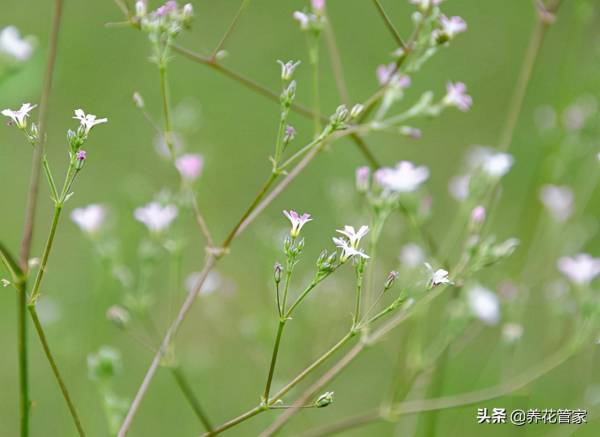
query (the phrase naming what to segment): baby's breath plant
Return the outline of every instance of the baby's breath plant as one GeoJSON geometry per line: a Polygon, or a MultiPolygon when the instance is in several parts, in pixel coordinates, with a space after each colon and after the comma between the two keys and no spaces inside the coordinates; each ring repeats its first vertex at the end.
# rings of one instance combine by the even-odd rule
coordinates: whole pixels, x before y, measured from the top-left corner
{"type": "MultiPolygon", "coordinates": [[[[55,0],[55,15],[38,121],[32,121],[37,104],[24,103],[17,109],[1,110],[10,128],[18,129],[33,151],[32,175],[21,254],[18,258],[0,242],[0,257],[9,275],[0,284],[18,292],[20,436],[30,436],[27,311],[80,437],[87,434],[50,346],[38,310],[63,211],[78,202],[68,215],[87,239],[100,265],[100,275],[120,290],[108,308],[99,308],[116,332],[141,345],[153,357],[135,393],[118,384],[123,377],[137,385],[137,370],[114,346],[100,346],[87,357],[89,379],[99,398],[107,425],[100,433],[123,437],[129,434],[157,373],[166,369],[198,420],[198,435],[214,436],[242,426],[257,415],[269,416],[270,424],[260,435],[266,437],[279,432],[293,416],[306,409],[329,420],[339,398],[348,401],[348,391],[332,383],[353,361],[378,347],[398,348],[396,342],[387,342],[401,325],[409,328],[395,362],[384,363],[391,373],[385,391],[352,400],[359,413],[319,429],[305,431],[311,436],[328,435],[377,421],[397,424],[405,414],[419,413],[418,426],[427,435],[435,435],[437,410],[474,404],[511,394],[540,378],[591,344],[598,335],[600,306],[594,280],[600,275],[600,260],[586,250],[598,224],[584,214],[598,184],[598,110],[595,96],[583,96],[560,113],[551,107],[537,108],[534,121],[542,137],[552,144],[542,158],[536,228],[523,255],[523,233],[516,227],[498,226],[496,219],[507,177],[520,163],[510,148],[543,36],[554,22],[561,0],[535,2],[537,19],[500,138],[495,146],[473,146],[447,185],[454,202],[451,210],[439,211],[430,163],[409,161],[404,155],[383,163],[374,156],[370,135],[392,135],[403,140],[419,140],[424,134],[423,121],[445,116],[448,110],[469,111],[475,105],[466,84],[456,79],[436,83],[416,97],[410,92],[436,54],[449,49],[467,28],[465,19],[447,14],[444,0],[410,0],[412,29],[401,32],[380,0],[371,1],[395,45],[388,58],[372,68],[378,84],[363,101],[350,100],[326,0],[312,0],[301,10],[289,12],[290,29],[304,33],[308,59],[273,59],[272,68],[278,72],[278,83],[270,88],[224,65],[226,44],[251,0],[242,0],[233,21],[209,56],[178,45],[182,35],[194,26],[194,16],[205,12],[188,3],[115,0],[129,29],[140,33],[148,43],[149,63],[159,70],[155,89],[161,100],[158,108],[144,98],[155,90],[132,90],[134,105],[158,139],[156,150],[168,167],[169,183],[126,213],[141,233],[125,237],[137,249],[133,255],[123,253],[124,240],[115,229],[115,207],[102,203],[83,203],[73,190],[95,153],[94,131],[109,120],[75,109],[76,126],[66,131],[62,178],[44,148],[58,141],[48,137],[46,123],[63,2],[55,0]],[[254,401],[245,411],[216,415],[216,406],[200,387],[195,386],[183,365],[176,337],[197,301],[204,301],[212,289],[225,288],[217,270],[224,258],[234,258],[237,239],[280,196],[289,204],[300,201],[286,197],[286,189],[325,151],[341,155],[344,138],[357,147],[365,164],[347,171],[346,186],[353,186],[354,216],[339,216],[327,239],[319,242],[312,231],[322,225],[318,203],[308,198],[310,215],[291,208],[282,211],[290,226],[272,258],[252,257],[251,269],[268,272],[270,314],[263,324],[273,328],[271,354],[254,357],[265,368],[254,401]],[[219,166],[188,147],[186,129],[196,121],[184,108],[185,123],[178,123],[178,105],[170,94],[170,84],[177,79],[169,68],[180,55],[211,69],[279,105],[272,127],[270,156],[264,156],[265,170],[255,170],[263,183],[237,217],[220,217],[231,225],[221,237],[204,217],[205,208],[215,207],[198,196],[205,166],[219,166]],[[504,366],[498,385],[443,397],[443,376],[449,363],[485,328],[497,329],[504,366]],[[514,355],[522,338],[529,335],[524,308],[529,299],[543,299],[529,289],[530,284],[544,288],[550,312],[569,330],[562,343],[554,342],[555,351],[524,373],[514,376],[514,355]],[[281,361],[291,346],[290,332],[306,314],[325,314],[317,330],[330,330],[333,319],[345,324],[340,336],[313,356],[315,349],[296,351],[304,360],[282,368],[281,361]],[[29,258],[37,204],[38,181],[43,172],[53,209],[47,216],[48,233],[39,257],[29,258]],[[330,107],[322,97],[324,57],[330,58],[340,101],[330,107]],[[592,182],[571,176],[584,162],[595,171],[592,182]],[[341,298],[321,313],[317,310],[333,287],[341,298]],[[298,97],[303,89],[310,89],[311,106],[301,105],[298,97]],[[507,264],[520,263],[511,279],[502,270],[507,264]],[[299,115],[312,121],[312,131],[304,133],[299,115]],[[436,215],[444,215],[443,233],[434,227],[436,215]],[[297,73],[309,67],[310,84],[297,73]],[[197,265],[187,272],[191,251],[197,265]],[[564,232],[564,242],[550,238],[564,232]],[[376,394],[378,405],[367,406],[376,394]],[[157,320],[167,320],[166,331],[157,320]]],[[[13,26],[0,30],[0,81],[32,56],[34,38],[22,38],[13,26]]],[[[235,326],[229,306],[219,317],[224,325],[235,326]]]]}

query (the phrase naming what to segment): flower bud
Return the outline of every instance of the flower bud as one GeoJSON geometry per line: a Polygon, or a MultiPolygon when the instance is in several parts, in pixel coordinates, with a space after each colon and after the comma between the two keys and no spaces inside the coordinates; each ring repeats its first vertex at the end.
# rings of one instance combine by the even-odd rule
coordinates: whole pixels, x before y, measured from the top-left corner
{"type": "Polygon", "coordinates": [[[79,150],[76,152],[75,159],[76,159],[75,163],[75,167],[77,170],[81,170],[84,166],[87,155],[87,152],[84,150],[79,150]]]}
{"type": "Polygon", "coordinates": [[[137,92],[136,91],[133,95],[133,101],[136,107],[141,108],[139,109],[144,108],[145,104],[143,97],[137,92]]]}
{"type": "Polygon", "coordinates": [[[277,284],[279,284],[280,283],[283,270],[283,266],[278,262],[277,262],[274,267],[274,279],[277,284]]]}
{"type": "Polygon", "coordinates": [[[284,143],[286,144],[290,142],[294,139],[296,134],[296,130],[293,126],[289,125],[287,125],[285,129],[285,131],[283,139],[284,143]]]}
{"type": "Polygon", "coordinates": [[[137,0],[135,4],[135,9],[137,18],[138,17],[142,17],[146,15],[147,11],[147,7],[146,0],[137,0]]]}
{"type": "Polygon", "coordinates": [[[470,220],[473,227],[478,227],[484,223],[486,216],[486,210],[484,206],[478,205],[480,206],[477,206],[471,211],[470,220]]]}
{"type": "Polygon", "coordinates": [[[326,392],[319,396],[315,402],[315,407],[319,408],[323,408],[329,406],[333,401],[334,392],[326,392]]]}
{"type": "Polygon", "coordinates": [[[97,353],[88,355],[87,362],[89,375],[92,380],[100,382],[107,382],[119,372],[121,368],[121,358],[118,351],[108,346],[102,346],[97,353]]]}
{"type": "Polygon", "coordinates": [[[296,68],[300,65],[300,61],[289,61],[285,63],[282,63],[284,62],[278,60],[277,62],[281,65],[281,79],[286,82],[290,80],[292,80],[291,79],[296,68]]]}
{"type": "Polygon", "coordinates": [[[106,314],[106,318],[120,328],[125,328],[130,320],[130,316],[127,310],[120,306],[115,305],[108,308],[106,314]]]}
{"type": "Polygon", "coordinates": [[[352,108],[350,112],[350,117],[351,119],[355,119],[362,113],[364,109],[364,105],[360,104],[355,104],[352,108]]]}
{"type": "Polygon", "coordinates": [[[190,3],[188,3],[183,6],[182,13],[183,20],[190,20],[193,16],[194,12],[193,9],[193,5],[190,3]]]}
{"type": "Polygon", "coordinates": [[[285,106],[289,107],[292,103],[295,98],[296,89],[297,85],[295,80],[292,80],[289,85],[285,88],[281,95],[281,101],[285,106]]]}
{"type": "Polygon", "coordinates": [[[398,277],[399,273],[395,271],[391,271],[388,275],[385,282],[384,287],[384,291],[386,291],[390,289],[391,288],[398,277]]]}
{"type": "Polygon", "coordinates": [[[348,118],[349,112],[345,105],[339,105],[334,114],[330,118],[331,124],[334,130],[342,127],[348,118]]]}

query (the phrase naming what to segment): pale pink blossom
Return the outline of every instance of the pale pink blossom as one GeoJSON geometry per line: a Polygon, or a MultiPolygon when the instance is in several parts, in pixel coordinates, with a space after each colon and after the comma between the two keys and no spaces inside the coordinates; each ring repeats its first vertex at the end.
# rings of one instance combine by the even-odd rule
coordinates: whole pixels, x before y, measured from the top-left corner
{"type": "Polygon", "coordinates": [[[486,217],[486,210],[484,206],[480,205],[477,205],[471,212],[471,222],[475,224],[481,224],[485,221],[486,217]]]}
{"type": "Polygon", "coordinates": [[[325,0],[311,0],[311,5],[313,10],[316,11],[322,11],[325,7],[325,0]]]}
{"type": "Polygon", "coordinates": [[[134,213],[135,219],[147,226],[148,229],[152,232],[158,233],[168,228],[173,220],[177,217],[178,211],[177,207],[174,205],[166,205],[164,206],[157,202],[151,202],[143,207],[137,208],[134,213]]]}
{"type": "Polygon", "coordinates": [[[557,264],[558,268],[569,280],[575,284],[583,286],[589,285],[596,276],[600,274],[600,258],[595,258],[588,254],[584,253],[580,253],[571,257],[563,257],[558,260],[557,264]]]}
{"type": "Polygon", "coordinates": [[[197,154],[184,154],[176,159],[175,165],[181,176],[185,180],[191,182],[195,181],[200,175],[202,171],[203,167],[203,159],[201,155],[197,154]]]}
{"type": "Polygon", "coordinates": [[[370,172],[370,168],[366,166],[361,167],[357,168],[355,176],[356,187],[359,192],[364,192],[368,191],[369,187],[370,172]]]}
{"type": "Polygon", "coordinates": [[[311,17],[307,14],[303,12],[297,11],[296,10],[293,14],[293,18],[300,24],[300,29],[304,30],[308,29],[311,19],[311,17]]]}
{"type": "Polygon", "coordinates": [[[519,324],[515,323],[505,323],[502,328],[502,337],[505,342],[510,344],[515,342],[519,340],[522,336],[523,332],[523,326],[519,324]]]}
{"type": "Polygon", "coordinates": [[[449,18],[445,15],[441,15],[440,19],[440,23],[442,27],[442,31],[448,38],[452,38],[456,35],[467,30],[467,25],[465,21],[461,17],[457,16],[453,16],[449,18]]]}
{"type": "Polygon", "coordinates": [[[452,178],[451,179],[448,186],[449,193],[458,201],[463,201],[467,199],[469,193],[470,175],[460,175],[452,178]]]}
{"type": "Polygon", "coordinates": [[[0,56],[5,54],[18,61],[27,61],[33,54],[34,45],[31,41],[31,38],[21,38],[19,31],[15,26],[8,26],[0,31],[0,56]]]}
{"type": "Polygon", "coordinates": [[[284,210],[283,214],[288,218],[292,225],[292,228],[289,234],[294,238],[298,237],[303,226],[308,222],[312,220],[311,215],[307,213],[300,215],[295,211],[291,210],[284,210]]]}
{"type": "Polygon", "coordinates": [[[422,266],[424,262],[425,258],[425,253],[422,248],[418,245],[413,243],[409,243],[402,247],[400,255],[400,261],[403,266],[408,268],[413,269],[418,266],[422,266]]]}
{"type": "Polygon", "coordinates": [[[345,225],[343,230],[337,230],[335,231],[347,237],[350,245],[352,248],[357,249],[359,245],[361,240],[369,231],[369,227],[365,225],[361,226],[357,232],[353,226],[345,225]]]}
{"type": "Polygon", "coordinates": [[[376,182],[385,190],[393,192],[412,192],[419,188],[419,186],[429,178],[429,171],[427,167],[423,166],[417,166],[408,161],[400,161],[395,168],[382,168],[376,171],[375,176],[376,182]]]}
{"type": "Polygon", "coordinates": [[[105,221],[106,217],[106,209],[104,206],[97,204],[92,204],[85,207],[77,208],[72,211],[70,216],[73,222],[82,230],[87,233],[94,234],[99,230],[105,221]]]}
{"type": "Polygon", "coordinates": [[[443,100],[444,104],[450,106],[454,106],[460,110],[464,112],[469,110],[472,105],[472,98],[466,93],[467,91],[466,85],[461,82],[454,83],[450,82],[447,85],[447,93],[443,100]]]}

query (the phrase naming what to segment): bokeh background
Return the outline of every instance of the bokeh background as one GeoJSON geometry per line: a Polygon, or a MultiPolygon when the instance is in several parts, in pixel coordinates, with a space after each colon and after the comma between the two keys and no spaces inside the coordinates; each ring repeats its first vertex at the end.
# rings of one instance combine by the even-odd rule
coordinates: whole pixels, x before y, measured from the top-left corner
{"type": "MultiPolygon", "coordinates": [[[[157,69],[148,61],[150,50],[145,36],[128,27],[106,26],[123,19],[112,1],[66,1],[49,119],[48,154],[57,174],[66,162],[65,130],[73,125],[72,110],[80,107],[111,121],[95,130],[88,148],[88,161],[66,210],[93,202],[110,206],[111,235],[120,238],[124,261],[135,271],[138,248],[147,231],[133,219],[132,211],[164,188],[177,189],[177,175],[155,151],[154,132],[131,102],[133,91],[141,92],[153,117],[161,119],[157,69]]],[[[359,200],[352,190],[354,169],[364,161],[350,140],[342,140],[325,153],[239,239],[217,269],[225,284],[199,301],[177,339],[176,353],[213,422],[221,422],[256,404],[264,383],[276,324],[271,278],[273,262],[283,260],[278,247],[287,224],[279,211],[290,208],[313,213],[315,220],[306,227],[307,253],[297,279],[310,274],[313,258],[339,226],[364,219],[359,200]]],[[[553,323],[542,289],[546,278],[557,276],[553,261],[560,255],[582,249],[598,256],[600,239],[594,229],[600,206],[597,189],[581,215],[588,221],[583,246],[564,241],[561,227],[552,230],[560,242],[533,253],[527,250],[542,213],[537,191],[546,174],[538,165],[549,149],[564,140],[560,133],[541,134],[534,121],[535,108],[549,104],[560,113],[583,95],[597,96],[600,85],[600,9],[595,1],[565,1],[555,25],[550,29],[539,56],[510,151],[517,163],[504,181],[503,197],[494,212],[492,230],[501,237],[518,236],[524,244],[512,260],[485,273],[484,279],[492,289],[504,279],[520,277],[527,264],[526,333],[514,356],[512,373],[536,363],[556,348],[568,324],[553,323]]],[[[390,165],[403,158],[429,166],[432,175],[428,187],[434,199],[431,233],[441,240],[458,206],[446,190],[449,178],[458,172],[465,151],[473,144],[494,145],[498,140],[535,16],[531,1],[448,0],[442,7],[447,13],[464,17],[470,29],[431,60],[413,80],[408,100],[431,88],[440,97],[448,80],[464,80],[475,102],[471,112],[446,111],[441,118],[418,123],[424,134],[420,142],[380,133],[368,141],[379,160],[390,165]]],[[[173,98],[186,150],[203,154],[206,168],[197,186],[199,203],[213,232],[220,240],[239,217],[266,177],[278,118],[278,106],[205,67],[175,55],[170,70],[173,98]]],[[[65,215],[48,269],[42,306],[49,339],[91,437],[108,434],[97,390],[87,375],[86,356],[106,343],[122,351],[124,367],[117,384],[118,394],[132,398],[150,361],[151,353],[106,321],[105,310],[122,299],[123,289],[104,275],[103,268],[89,241],[65,215]]],[[[226,46],[229,56],[222,62],[275,89],[279,84],[277,59],[299,59],[305,61],[297,73],[299,102],[310,102],[310,77],[305,40],[290,14],[306,4],[301,1],[254,0],[226,46]]],[[[283,384],[346,332],[352,304],[351,271],[346,271],[312,297],[288,326],[274,385],[283,384]]],[[[330,0],[327,5],[341,53],[351,101],[362,101],[376,89],[375,66],[389,61],[394,44],[370,1],[330,0]]],[[[404,349],[414,325],[407,325],[356,361],[346,373],[327,387],[337,393],[331,408],[303,412],[286,428],[287,436],[377,405],[390,384],[397,356],[404,349]]],[[[600,381],[597,352],[591,348],[515,395],[479,405],[530,408],[598,408],[600,381]]],[[[12,24],[38,40],[36,54],[25,67],[0,82],[0,107],[15,107],[25,101],[38,102],[48,43],[53,2],[37,0],[3,0],[0,27],[12,24]]],[[[0,239],[15,250],[20,242],[31,152],[16,129],[0,128],[0,239]]],[[[131,431],[132,436],[185,436],[198,434],[203,429],[165,371],[159,371],[131,431]]],[[[503,372],[498,328],[484,328],[447,367],[442,393],[460,393],[497,383],[503,372]]],[[[36,336],[29,332],[34,435],[61,436],[76,435],[36,336]]],[[[11,289],[2,289],[0,301],[0,436],[17,436],[16,298],[11,289]]],[[[580,428],[532,426],[476,426],[474,406],[439,412],[432,435],[598,435],[598,420],[580,428]]],[[[181,44],[207,54],[217,43],[238,8],[238,0],[193,1],[196,17],[192,30],[180,36],[181,44]]],[[[403,243],[419,240],[398,218],[390,224],[382,249],[380,274],[392,268],[403,243]]],[[[160,262],[151,279],[155,323],[164,331],[168,320],[168,262],[160,262]]],[[[184,275],[200,268],[204,245],[190,217],[181,217],[178,230],[187,242],[182,261],[184,275]]],[[[413,416],[396,424],[378,423],[344,435],[423,435],[413,416]]],[[[52,212],[47,187],[43,184],[33,252],[40,252],[52,212]]],[[[412,6],[403,0],[382,2],[402,33],[410,35],[412,6]]],[[[322,108],[331,113],[339,102],[329,63],[322,57],[322,108]]],[[[268,412],[231,431],[231,435],[254,436],[276,416],[268,412]]],[[[572,169],[568,183],[597,180],[598,164],[590,161],[572,169]]],[[[441,327],[442,297],[422,321],[432,338],[441,327]]],[[[311,136],[311,121],[292,115],[302,143],[311,136]]]]}

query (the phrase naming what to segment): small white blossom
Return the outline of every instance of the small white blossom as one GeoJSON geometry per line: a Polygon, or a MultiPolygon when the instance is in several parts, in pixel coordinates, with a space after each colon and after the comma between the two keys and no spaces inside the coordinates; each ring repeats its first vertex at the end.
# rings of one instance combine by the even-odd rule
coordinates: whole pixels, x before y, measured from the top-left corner
{"type": "Polygon", "coordinates": [[[5,288],[9,286],[11,283],[10,281],[4,278],[0,279],[0,285],[5,288]]]}
{"type": "Polygon", "coordinates": [[[343,230],[337,230],[335,231],[347,237],[349,241],[350,246],[355,249],[357,249],[359,245],[361,240],[369,231],[369,227],[365,225],[361,226],[357,232],[353,226],[345,225],[343,230]]]}
{"type": "MultiPolygon", "coordinates": [[[[224,281],[220,274],[215,271],[211,271],[206,278],[203,283],[198,294],[211,294],[216,291],[219,287],[223,286],[224,281]]],[[[201,272],[194,272],[187,276],[185,282],[185,286],[188,293],[192,293],[196,288],[202,274],[201,272]]]]}
{"type": "Polygon", "coordinates": [[[312,221],[311,215],[306,213],[299,215],[296,211],[290,210],[284,210],[283,213],[290,221],[292,225],[292,228],[289,234],[294,238],[298,237],[302,228],[307,222],[312,221]]]}
{"type": "Polygon", "coordinates": [[[469,195],[470,175],[459,175],[451,178],[448,185],[448,189],[451,195],[457,200],[462,202],[462,201],[466,200],[469,195]]]}
{"type": "Polygon", "coordinates": [[[564,186],[544,185],[540,191],[540,200],[556,221],[563,222],[567,220],[573,213],[574,200],[573,191],[568,187],[564,186]]]}
{"type": "Polygon", "coordinates": [[[79,120],[82,128],[83,128],[86,136],[87,136],[92,128],[96,125],[108,122],[108,118],[104,118],[98,119],[95,115],[91,114],[87,114],[81,109],[77,109],[74,111],[75,115],[73,118],[79,120]]]}
{"type": "Polygon", "coordinates": [[[400,161],[395,168],[382,168],[376,171],[374,176],[377,183],[384,189],[393,192],[412,192],[418,189],[420,185],[428,179],[429,175],[429,171],[427,167],[423,166],[415,166],[412,162],[406,161],[400,161]]]}
{"type": "Polygon", "coordinates": [[[0,55],[4,54],[18,61],[25,61],[29,59],[33,53],[34,48],[30,38],[21,38],[19,31],[15,26],[8,26],[0,31],[0,55]]]}
{"type": "Polygon", "coordinates": [[[468,160],[472,168],[478,168],[491,178],[498,179],[504,176],[511,168],[514,162],[514,158],[509,154],[502,152],[497,152],[493,149],[488,147],[475,147],[469,154],[468,160]]]}
{"type": "Polygon", "coordinates": [[[425,258],[425,253],[421,247],[413,243],[409,243],[402,247],[400,257],[400,261],[402,265],[408,268],[414,268],[423,265],[425,258]]]}
{"type": "Polygon", "coordinates": [[[467,94],[467,89],[465,84],[461,82],[454,83],[450,82],[447,85],[447,93],[443,99],[443,103],[448,106],[453,106],[464,112],[469,110],[472,105],[472,97],[467,94]]]}
{"type": "Polygon", "coordinates": [[[502,337],[505,342],[509,344],[513,343],[517,341],[522,337],[523,331],[523,326],[519,324],[515,323],[507,323],[502,326],[502,337]]]}
{"type": "Polygon", "coordinates": [[[558,268],[569,280],[575,284],[583,286],[589,285],[596,276],[600,274],[600,258],[595,258],[588,254],[584,253],[581,253],[571,257],[563,257],[558,260],[557,264],[558,268]]]}
{"type": "Polygon", "coordinates": [[[106,217],[106,209],[104,206],[96,204],[92,204],[85,207],[77,208],[72,211],[70,216],[73,222],[82,230],[87,233],[93,234],[93,233],[97,232],[104,222],[106,217]]]}
{"type": "Polygon", "coordinates": [[[490,325],[494,325],[498,323],[500,319],[500,305],[499,300],[496,294],[490,290],[478,285],[469,289],[467,293],[467,301],[470,308],[475,317],[476,317],[484,323],[490,325]]]}
{"type": "Polygon", "coordinates": [[[457,16],[453,16],[449,18],[445,15],[441,15],[440,19],[441,31],[450,39],[454,38],[458,34],[463,32],[467,30],[467,25],[465,21],[461,17],[457,16]]]}
{"type": "Polygon", "coordinates": [[[337,248],[342,249],[341,262],[344,262],[353,257],[358,256],[365,259],[369,259],[369,256],[360,249],[357,249],[351,246],[349,241],[343,238],[333,237],[333,241],[337,248]]]}
{"type": "Polygon", "coordinates": [[[27,124],[27,119],[30,111],[37,107],[37,105],[33,105],[29,103],[24,103],[19,110],[14,111],[10,109],[5,109],[1,111],[1,114],[11,119],[15,124],[18,128],[22,129],[26,128],[27,124]]]}
{"type": "Polygon", "coordinates": [[[177,207],[174,205],[167,205],[163,206],[157,202],[151,202],[143,207],[137,208],[134,213],[135,219],[147,226],[148,229],[152,232],[160,232],[168,228],[173,220],[177,217],[178,211],[177,207]]]}
{"type": "Polygon", "coordinates": [[[449,272],[443,269],[438,269],[434,271],[432,267],[429,263],[425,263],[425,265],[430,274],[429,283],[431,287],[435,287],[442,284],[454,284],[448,277],[449,272]]]}

